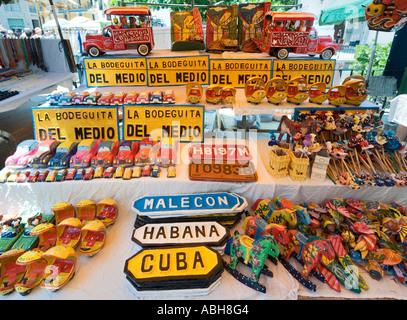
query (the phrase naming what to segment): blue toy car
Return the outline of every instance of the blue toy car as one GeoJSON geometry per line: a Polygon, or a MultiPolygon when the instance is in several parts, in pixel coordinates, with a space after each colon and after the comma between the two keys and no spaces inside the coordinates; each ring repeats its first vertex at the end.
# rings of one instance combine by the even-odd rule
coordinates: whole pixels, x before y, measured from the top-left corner
{"type": "Polygon", "coordinates": [[[155,103],[159,104],[163,103],[163,92],[159,90],[154,90],[150,97],[150,104],[154,104],[155,103]]]}
{"type": "Polygon", "coordinates": [[[70,159],[72,156],[76,154],[77,150],[78,142],[73,142],[65,141],[60,144],[57,148],[54,157],[51,158],[48,162],[48,167],[54,169],[64,169],[69,167],[70,159]]]}
{"type": "Polygon", "coordinates": [[[61,94],[62,93],[58,91],[54,91],[47,97],[46,101],[51,105],[55,105],[58,104],[61,94]]]}

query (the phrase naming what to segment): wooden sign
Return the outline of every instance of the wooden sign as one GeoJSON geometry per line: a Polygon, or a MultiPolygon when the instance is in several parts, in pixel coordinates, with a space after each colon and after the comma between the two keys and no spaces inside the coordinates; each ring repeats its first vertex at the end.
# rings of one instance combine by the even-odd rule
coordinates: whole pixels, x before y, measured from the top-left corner
{"type": "Polygon", "coordinates": [[[328,88],[332,86],[334,76],[335,66],[336,60],[298,60],[290,59],[286,60],[274,59],[273,62],[273,69],[272,78],[279,77],[283,78],[287,82],[301,76],[306,78],[308,85],[311,85],[318,82],[322,82],[326,84],[328,88]]]}
{"type": "Polygon", "coordinates": [[[248,149],[245,145],[241,145],[211,144],[192,144],[189,149],[189,155],[192,162],[197,163],[201,163],[206,160],[210,160],[211,163],[213,161],[211,160],[229,161],[233,162],[237,161],[242,164],[246,163],[253,159],[248,149]]]}
{"type": "Polygon", "coordinates": [[[268,59],[267,60],[263,59],[211,59],[210,62],[211,71],[210,84],[214,84],[224,86],[228,85],[237,88],[244,88],[247,80],[253,77],[261,77],[266,82],[270,79],[272,67],[272,60],[268,59]]]}
{"type": "Polygon", "coordinates": [[[146,216],[158,218],[173,216],[207,215],[215,213],[219,214],[224,213],[234,213],[243,211],[247,204],[246,199],[234,193],[222,192],[217,193],[202,193],[179,195],[145,196],[139,199],[135,200],[132,206],[132,210],[140,216],[146,216]]]}
{"type": "Polygon", "coordinates": [[[158,105],[123,105],[123,140],[139,140],[150,137],[156,140],[160,140],[164,137],[174,138],[182,142],[202,142],[204,139],[204,106],[200,105],[178,105],[174,106],[158,105]]]}
{"type": "Polygon", "coordinates": [[[148,86],[158,86],[185,85],[191,82],[200,82],[202,85],[209,84],[209,55],[200,55],[198,56],[171,57],[147,58],[148,80],[148,86]]]}
{"type": "Polygon", "coordinates": [[[161,281],[163,285],[168,281],[192,279],[208,278],[214,273],[220,270],[223,264],[221,256],[217,251],[206,246],[187,246],[183,247],[168,248],[164,247],[145,249],[140,251],[126,261],[124,271],[131,280],[136,283],[147,283],[161,281]]]}
{"type": "Polygon", "coordinates": [[[222,246],[230,236],[229,230],[215,221],[208,221],[194,222],[190,222],[179,222],[169,223],[147,224],[134,230],[132,238],[133,241],[142,247],[168,246],[198,244],[205,244],[211,246],[222,246]]]}
{"type": "Polygon", "coordinates": [[[83,61],[86,82],[88,87],[120,86],[147,86],[147,69],[145,57],[104,57],[102,58],[84,58],[83,61]]]}
{"type": "Polygon", "coordinates": [[[249,164],[243,165],[237,162],[233,164],[225,163],[207,163],[205,162],[201,164],[197,163],[193,163],[189,164],[189,179],[193,180],[226,181],[247,182],[257,181],[257,175],[256,170],[254,166],[251,162],[249,164]]]}
{"type": "Polygon", "coordinates": [[[97,139],[119,141],[119,118],[117,106],[71,106],[67,107],[51,106],[49,107],[31,107],[32,113],[34,129],[34,139],[41,141],[49,139],[54,139],[60,141],[68,140],[73,142],[88,139],[97,139]]]}

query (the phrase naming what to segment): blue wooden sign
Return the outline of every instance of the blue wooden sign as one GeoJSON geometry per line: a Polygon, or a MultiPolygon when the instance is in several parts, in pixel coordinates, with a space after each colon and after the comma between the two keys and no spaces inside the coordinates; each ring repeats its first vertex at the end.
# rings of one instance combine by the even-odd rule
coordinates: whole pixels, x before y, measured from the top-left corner
{"type": "Polygon", "coordinates": [[[157,217],[180,216],[193,214],[196,215],[201,215],[217,213],[232,213],[241,212],[247,205],[246,199],[234,193],[222,192],[217,193],[206,193],[192,194],[161,196],[146,196],[134,201],[132,208],[137,214],[142,216],[157,217]]]}

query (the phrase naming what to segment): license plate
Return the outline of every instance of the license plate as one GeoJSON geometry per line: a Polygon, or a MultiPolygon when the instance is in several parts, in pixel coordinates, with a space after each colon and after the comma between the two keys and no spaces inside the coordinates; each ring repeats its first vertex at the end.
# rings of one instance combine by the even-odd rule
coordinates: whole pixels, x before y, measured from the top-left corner
{"type": "Polygon", "coordinates": [[[237,145],[215,144],[194,144],[189,148],[190,157],[194,163],[201,163],[206,162],[209,160],[236,161],[243,162],[249,162],[252,158],[247,147],[244,145],[237,145]],[[205,161],[199,161],[203,159],[205,161]]]}
{"type": "Polygon", "coordinates": [[[229,181],[246,182],[257,181],[257,174],[254,165],[250,162],[244,165],[236,162],[231,164],[227,163],[217,164],[219,163],[202,163],[204,164],[193,163],[189,164],[189,178],[192,180],[200,180],[223,181],[229,181]]]}

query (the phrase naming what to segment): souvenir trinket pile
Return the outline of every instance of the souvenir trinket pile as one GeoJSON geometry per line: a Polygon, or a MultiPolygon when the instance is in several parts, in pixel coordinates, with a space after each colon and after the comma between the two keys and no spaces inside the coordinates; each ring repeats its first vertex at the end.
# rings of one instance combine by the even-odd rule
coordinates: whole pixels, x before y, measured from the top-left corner
{"type": "Polygon", "coordinates": [[[93,256],[103,248],[106,240],[106,227],[114,223],[118,213],[118,204],[112,199],[108,198],[96,203],[90,200],[82,200],[75,206],[67,202],[58,203],[53,206],[50,214],[35,213],[34,215],[23,213],[15,217],[2,216],[0,242],[2,249],[0,256],[0,263],[2,268],[0,276],[0,294],[4,295],[10,293],[15,289],[20,294],[24,296],[29,294],[34,288],[39,287],[52,291],[56,291],[63,287],[74,276],[77,260],[75,248],[79,247],[80,253],[89,256],[93,256]]]}

